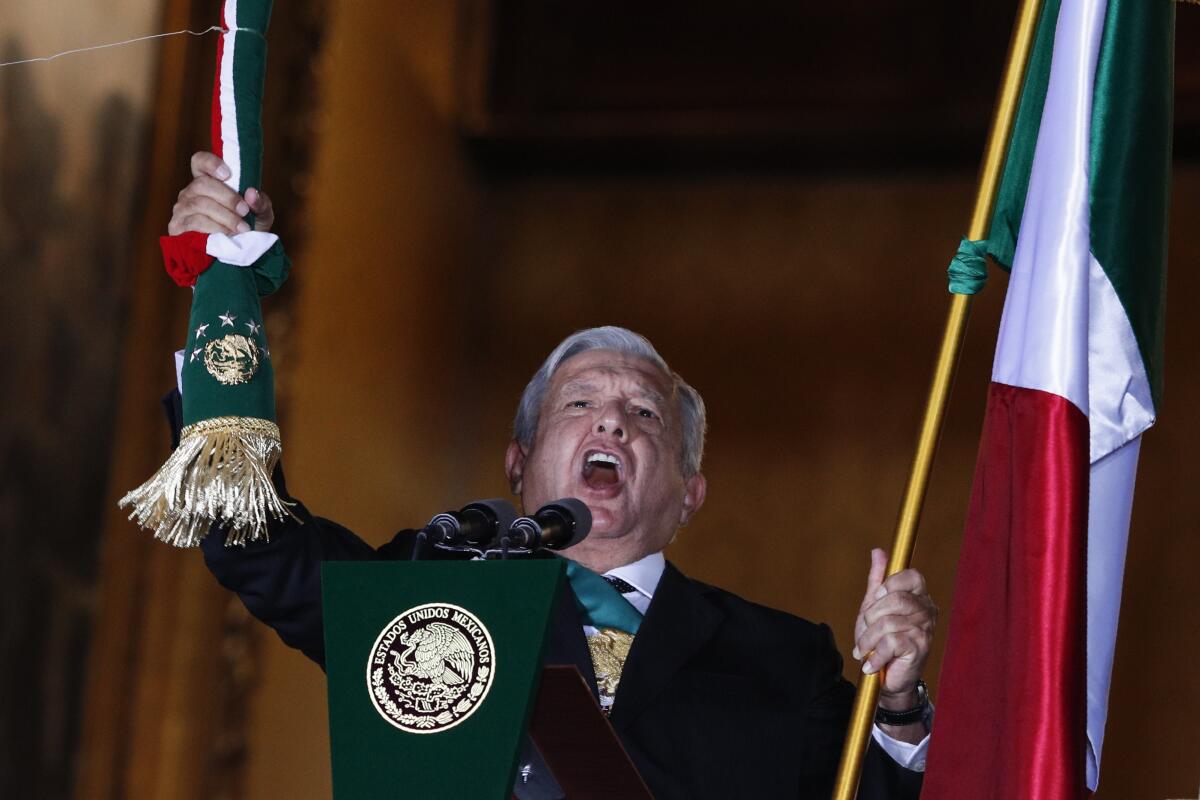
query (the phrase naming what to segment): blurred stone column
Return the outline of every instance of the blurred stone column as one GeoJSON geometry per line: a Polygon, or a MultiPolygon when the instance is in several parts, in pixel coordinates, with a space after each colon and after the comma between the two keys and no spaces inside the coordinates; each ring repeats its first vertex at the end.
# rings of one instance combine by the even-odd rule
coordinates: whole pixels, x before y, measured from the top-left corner
{"type": "MultiPolygon", "coordinates": [[[[116,372],[119,376],[111,465],[105,494],[96,617],[89,654],[76,797],[88,800],[242,798],[248,706],[257,678],[259,628],[234,596],[222,589],[205,569],[200,551],[183,551],[160,544],[125,518],[115,500],[151,475],[169,454],[169,433],[158,399],[175,384],[171,353],[184,338],[190,295],[164,276],[158,244],[178,192],[190,178],[189,157],[196,149],[208,149],[215,37],[165,39],[158,64],[152,133],[142,152],[145,177],[131,254],[126,330],[116,372]]],[[[321,1],[278,3],[273,19],[266,91],[264,180],[277,208],[286,210],[276,228],[292,252],[299,245],[315,92],[312,65],[320,44],[321,1]],[[278,174],[289,179],[269,184],[278,174]]],[[[211,25],[220,4],[190,0],[168,0],[161,23],[162,30],[201,30],[211,25]]],[[[287,286],[264,308],[275,359],[287,360],[292,293],[287,286]]],[[[286,417],[287,397],[281,386],[280,417],[286,417]]]]}

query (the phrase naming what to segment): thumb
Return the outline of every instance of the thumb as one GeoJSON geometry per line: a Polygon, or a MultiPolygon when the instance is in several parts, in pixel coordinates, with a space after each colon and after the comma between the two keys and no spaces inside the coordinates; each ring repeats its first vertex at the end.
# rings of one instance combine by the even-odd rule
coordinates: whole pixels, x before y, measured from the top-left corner
{"type": "Polygon", "coordinates": [[[273,224],[274,218],[273,206],[269,197],[263,192],[256,188],[247,188],[245,195],[245,200],[256,216],[255,230],[264,231],[269,230],[273,224]]]}
{"type": "MultiPolygon", "coordinates": [[[[887,555],[882,549],[873,548],[870,555],[871,563],[868,576],[866,589],[860,609],[855,622],[855,630],[854,634],[856,642],[863,634],[867,627],[864,616],[866,611],[876,600],[876,594],[882,585],[885,576],[887,561],[887,555]]],[[[852,653],[854,659],[860,659],[865,655],[859,651],[857,642],[852,653]]]]}
{"type": "Polygon", "coordinates": [[[876,600],[875,596],[882,585],[886,574],[887,560],[887,554],[881,548],[873,548],[870,555],[871,563],[867,581],[867,585],[862,606],[863,610],[876,600]]]}

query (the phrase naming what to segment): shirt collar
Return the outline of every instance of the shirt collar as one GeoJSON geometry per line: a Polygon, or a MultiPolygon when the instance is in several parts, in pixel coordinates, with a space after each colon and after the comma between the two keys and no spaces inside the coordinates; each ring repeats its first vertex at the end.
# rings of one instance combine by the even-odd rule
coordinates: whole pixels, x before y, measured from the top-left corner
{"type": "Polygon", "coordinates": [[[665,569],[665,557],[661,551],[646,556],[632,563],[607,571],[605,575],[618,577],[636,589],[649,600],[653,598],[654,593],[665,569]]]}

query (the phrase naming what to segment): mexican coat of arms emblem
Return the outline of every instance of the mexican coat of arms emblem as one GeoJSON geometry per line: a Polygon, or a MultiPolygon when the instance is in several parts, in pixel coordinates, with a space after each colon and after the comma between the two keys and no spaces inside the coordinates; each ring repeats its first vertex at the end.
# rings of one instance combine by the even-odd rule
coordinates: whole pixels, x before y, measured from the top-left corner
{"type": "Polygon", "coordinates": [[[437,733],[461,723],[482,705],[495,677],[495,653],[490,633],[475,615],[459,606],[443,603],[430,603],[409,609],[392,620],[380,633],[371,651],[367,666],[367,687],[374,707],[385,720],[397,728],[414,733],[437,733]]]}

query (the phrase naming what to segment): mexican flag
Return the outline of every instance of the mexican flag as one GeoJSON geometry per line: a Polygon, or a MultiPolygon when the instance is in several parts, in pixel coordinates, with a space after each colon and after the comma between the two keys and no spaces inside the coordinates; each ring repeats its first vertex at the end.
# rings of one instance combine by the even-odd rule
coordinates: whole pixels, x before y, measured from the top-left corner
{"type": "Polygon", "coordinates": [[[1154,423],[1161,396],[1167,205],[1170,164],[1174,6],[1170,0],[1045,0],[986,249],[998,262],[1011,267],[953,605],[923,796],[926,800],[1083,797],[1097,784],[1140,437],[1154,423]]]}

